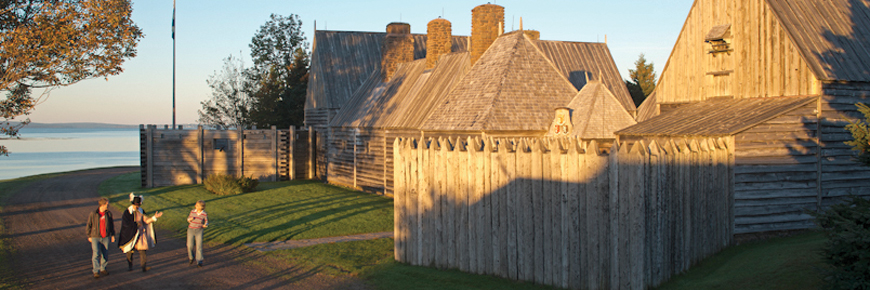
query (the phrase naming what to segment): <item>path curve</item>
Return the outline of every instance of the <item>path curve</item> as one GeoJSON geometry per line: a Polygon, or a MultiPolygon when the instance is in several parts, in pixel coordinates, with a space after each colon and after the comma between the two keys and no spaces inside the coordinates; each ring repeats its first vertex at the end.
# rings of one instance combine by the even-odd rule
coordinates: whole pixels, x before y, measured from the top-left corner
{"type": "MultiPolygon", "coordinates": [[[[90,211],[97,209],[98,189],[100,183],[114,176],[135,171],[136,167],[87,170],[71,173],[30,183],[12,194],[6,201],[6,205],[0,215],[4,222],[14,250],[11,263],[18,280],[23,282],[26,289],[89,289],[112,288],[135,289],[366,289],[364,282],[352,277],[336,277],[318,273],[317,269],[306,269],[274,259],[242,246],[212,246],[205,249],[205,266],[201,268],[188,266],[185,240],[170,238],[171,233],[158,231],[157,247],[148,251],[148,265],[153,269],[144,273],[140,271],[136,254],[133,272],[128,272],[124,254],[115,247],[110,247],[108,275],[94,280],[92,273],[90,244],[85,234],[86,221],[90,211]]],[[[112,208],[116,223],[115,228],[119,229],[122,209],[112,208]]]]}

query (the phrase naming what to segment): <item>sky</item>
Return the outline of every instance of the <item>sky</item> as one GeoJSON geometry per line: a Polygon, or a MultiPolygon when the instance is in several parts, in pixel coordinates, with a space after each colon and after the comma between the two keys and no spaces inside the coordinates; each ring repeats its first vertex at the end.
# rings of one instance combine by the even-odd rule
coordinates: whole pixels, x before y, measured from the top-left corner
{"type": "MultiPolygon", "coordinates": [[[[521,17],[524,29],[539,30],[543,40],[590,42],[607,42],[617,67],[625,80],[641,52],[653,63],[657,74],[663,69],[694,0],[622,0],[608,1],[594,0],[534,1],[506,0],[485,2],[452,0],[436,1],[401,1],[395,0],[355,1],[319,0],[315,1],[279,0],[176,0],[175,104],[177,124],[196,124],[202,101],[209,99],[212,94],[206,80],[223,66],[223,59],[231,55],[242,58],[247,66],[251,66],[249,44],[253,36],[272,14],[284,15],[295,14],[299,16],[308,44],[312,43],[314,29],[327,30],[384,32],[387,24],[394,22],[405,22],[411,24],[411,32],[425,34],[427,22],[440,16],[452,22],[453,35],[470,36],[471,9],[480,4],[493,3],[505,7],[505,31],[518,30],[521,17]]],[[[122,124],[172,124],[173,48],[171,30],[173,0],[133,0],[133,19],[145,35],[138,44],[137,57],[127,60],[120,75],[83,81],[69,86],[52,90],[48,98],[38,105],[29,118],[37,123],[92,122],[122,124]]]]}

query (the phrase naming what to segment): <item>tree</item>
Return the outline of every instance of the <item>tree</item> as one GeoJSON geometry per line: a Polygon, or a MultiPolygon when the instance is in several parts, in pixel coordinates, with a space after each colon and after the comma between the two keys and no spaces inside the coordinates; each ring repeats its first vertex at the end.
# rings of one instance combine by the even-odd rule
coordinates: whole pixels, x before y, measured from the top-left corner
{"type": "Polygon", "coordinates": [[[640,54],[638,59],[635,63],[635,69],[629,69],[630,76],[631,80],[626,80],[625,82],[631,96],[636,106],[640,106],[645,99],[655,90],[656,80],[656,73],[652,62],[647,64],[644,54],[640,54]]]}
{"type": "Polygon", "coordinates": [[[249,80],[248,72],[241,59],[235,58],[231,55],[224,59],[224,64],[220,72],[217,71],[207,79],[208,86],[212,89],[212,95],[211,99],[201,102],[202,109],[198,111],[200,124],[223,128],[249,128],[252,124],[250,113],[253,103],[249,93],[251,84],[249,80]]]}
{"type": "Polygon", "coordinates": [[[250,70],[249,75],[253,85],[252,91],[253,105],[251,113],[251,117],[254,124],[262,127],[273,125],[284,128],[292,125],[301,126],[303,121],[305,97],[307,88],[309,57],[304,35],[301,29],[302,24],[297,15],[292,14],[286,17],[272,14],[269,19],[254,36],[250,45],[251,53],[254,65],[250,70]]]}
{"type": "Polygon", "coordinates": [[[868,120],[870,120],[870,106],[862,103],[857,103],[856,105],[860,113],[864,115],[864,119],[860,120],[852,121],[848,118],[844,117],[842,118],[849,120],[849,124],[845,126],[845,129],[851,132],[853,140],[844,142],[844,143],[852,147],[852,150],[857,152],[855,159],[856,161],[861,163],[866,166],[870,166],[870,125],[868,125],[868,120]]]}
{"type": "MultiPolygon", "coordinates": [[[[5,120],[0,125],[0,133],[13,137],[17,135],[18,129],[30,122],[28,118],[19,123],[12,121],[17,117],[28,115],[38,104],[46,99],[53,88],[68,86],[83,80],[121,74],[123,70],[121,66],[125,60],[136,56],[136,47],[143,34],[131,19],[131,0],[0,0],[0,92],[7,96],[0,104],[0,113],[5,120]],[[33,89],[43,89],[42,93],[37,97],[30,96],[33,89]]],[[[0,144],[0,154],[7,155],[7,149],[0,144]]]]}

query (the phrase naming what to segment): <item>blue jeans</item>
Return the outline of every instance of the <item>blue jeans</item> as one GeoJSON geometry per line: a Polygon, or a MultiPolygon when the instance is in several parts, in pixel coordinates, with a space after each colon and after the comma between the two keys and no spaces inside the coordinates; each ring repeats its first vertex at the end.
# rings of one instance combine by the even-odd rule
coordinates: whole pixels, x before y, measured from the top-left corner
{"type": "Polygon", "coordinates": [[[202,245],[203,237],[203,229],[201,228],[196,229],[192,228],[188,228],[187,233],[187,251],[188,249],[189,260],[194,260],[194,257],[198,263],[199,262],[203,261],[203,243],[202,245]],[[195,257],[194,254],[194,245],[195,247],[195,257]]]}
{"type": "Polygon", "coordinates": [[[108,246],[110,242],[110,237],[103,238],[91,238],[92,249],[93,255],[92,253],[93,272],[96,273],[106,270],[108,259],[108,246]]]}

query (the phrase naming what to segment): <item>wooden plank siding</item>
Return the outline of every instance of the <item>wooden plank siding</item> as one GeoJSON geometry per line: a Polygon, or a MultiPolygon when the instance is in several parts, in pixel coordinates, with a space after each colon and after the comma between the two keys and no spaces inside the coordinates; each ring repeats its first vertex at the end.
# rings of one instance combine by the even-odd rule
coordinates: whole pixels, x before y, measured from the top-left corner
{"type": "Polygon", "coordinates": [[[610,155],[601,154],[597,144],[573,138],[554,139],[538,138],[505,139],[499,138],[431,139],[399,138],[394,141],[396,217],[395,248],[397,260],[414,265],[459,269],[471,273],[486,274],[572,289],[643,289],[657,285],[731,243],[733,235],[730,180],[733,157],[728,139],[671,140],[665,144],[638,142],[613,145],[610,155]]]}
{"type": "Polygon", "coordinates": [[[869,196],[870,192],[870,169],[852,160],[858,154],[843,142],[852,140],[851,133],[844,129],[850,119],[864,118],[864,116],[858,112],[855,103],[870,103],[870,83],[852,83],[828,83],[823,85],[823,93],[820,104],[822,118],[820,123],[821,149],[821,181],[820,206],[825,208],[834,203],[841,201],[846,197],[850,195],[869,196]]]}
{"type": "Polygon", "coordinates": [[[819,94],[815,74],[795,44],[794,40],[782,26],[779,19],[764,0],[744,0],[736,1],[714,0],[697,0],[691,10],[669,59],[662,72],[656,91],[657,104],[681,103],[702,101],[710,98],[726,96],[741,98],[810,95],[819,94]],[[729,23],[731,38],[726,38],[732,51],[725,53],[709,53],[712,46],[703,39],[712,27],[729,23]]]}
{"type": "Polygon", "coordinates": [[[816,114],[817,101],[793,110],[734,135],[735,149],[735,167],[734,194],[735,234],[741,233],[808,228],[813,226],[812,217],[804,212],[817,210],[818,199],[818,141],[817,134],[818,122],[816,114]]]}
{"type": "Polygon", "coordinates": [[[302,172],[307,171],[309,152],[307,138],[300,138],[308,132],[292,128],[288,130],[278,130],[274,127],[269,130],[205,130],[200,128],[193,130],[157,130],[154,125],[140,126],[141,159],[139,164],[143,169],[142,187],[151,187],[202,183],[205,178],[212,174],[223,174],[237,176],[247,176],[263,181],[271,181],[308,178],[302,172]],[[294,137],[290,138],[291,132],[294,137]]]}

